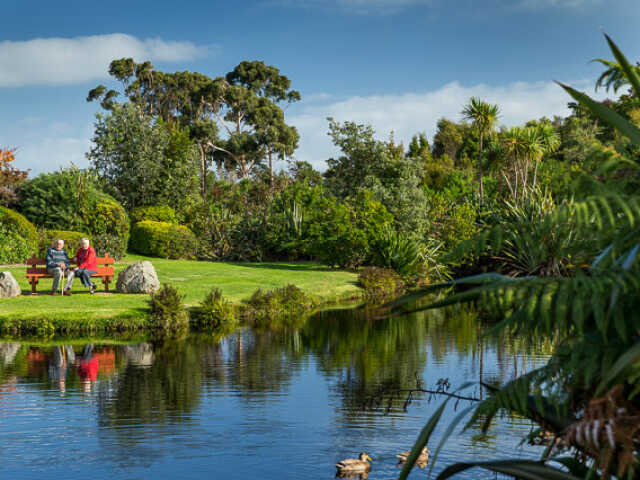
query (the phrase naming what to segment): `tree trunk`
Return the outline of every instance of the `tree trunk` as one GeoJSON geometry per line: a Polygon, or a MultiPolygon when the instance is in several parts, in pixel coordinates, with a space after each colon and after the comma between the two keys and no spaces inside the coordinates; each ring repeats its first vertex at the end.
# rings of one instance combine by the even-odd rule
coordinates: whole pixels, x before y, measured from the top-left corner
{"type": "Polygon", "coordinates": [[[483,178],[482,159],[483,139],[483,135],[484,134],[480,133],[479,137],[479,141],[478,164],[479,183],[480,197],[480,205],[484,204],[483,203],[483,198],[484,194],[483,189],[483,178]]]}
{"type": "Polygon", "coordinates": [[[270,197],[272,197],[274,192],[274,178],[273,167],[272,152],[273,151],[269,150],[268,155],[269,162],[270,180],[270,197]]]}
{"type": "Polygon", "coordinates": [[[206,155],[204,147],[202,144],[198,143],[198,146],[200,150],[200,157],[201,165],[200,164],[201,172],[201,195],[203,200],[207,199],[206,198],[206,177],[207,173],[206,162],[206,155]]]}

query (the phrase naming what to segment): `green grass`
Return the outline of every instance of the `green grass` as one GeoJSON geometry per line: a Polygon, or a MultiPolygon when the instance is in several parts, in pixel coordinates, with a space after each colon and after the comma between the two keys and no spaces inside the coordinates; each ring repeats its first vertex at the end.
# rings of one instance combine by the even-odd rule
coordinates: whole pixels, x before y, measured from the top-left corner
{"type": "MultiPolygon", "coordinates": [[[[185,295],[185,305],[195,306],[214,288],[220,288],[225,298],[235,303],[248,299],[256,289],[268,290],[290,284],[295,285],[307,293],[315,295],[325,302],[330,303],[360,296],[361,290],[357,285],[357,273],[337,271],[315,263],[221,263],[160,259],[129,255],[115,266],[116,274],[111,286],[114,290],[116,277],[127,265],[139,260],[151,260],[162,283],[172,284],[185,295]]],[[[140,328],[146,315],[148,295],[127,295],[115,293],[111,295],[90,295],[76,278],[72,297],[48,296],[52,283],[52,279],[42,279],[38,285],[38,296],[29,295],[31,289],[25,276],[26,266],[1,267],[2,271],[10,271],[19,283],[25,295],[12,299],[0,299],[0,326],[6,327],[20,321],[36,327],[38,321],[45,319],[53,323],[56,331],[65,331],[64,324],[79,323],[92,330],[125,330],[131,327],[140,328]]],[[[97,282],[100,292],[102,288],[101,282],[97,282]]]]}

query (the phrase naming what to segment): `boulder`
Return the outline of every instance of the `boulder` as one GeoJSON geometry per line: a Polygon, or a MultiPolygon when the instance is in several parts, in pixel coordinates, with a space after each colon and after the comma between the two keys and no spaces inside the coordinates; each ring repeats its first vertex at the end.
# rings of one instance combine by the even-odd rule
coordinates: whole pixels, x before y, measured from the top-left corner
{"type": "Polygon", "coordinates": [[[0,298],[11,298],[19,296],[22,292],[20,287],[18,283],[9,271],[4,272],[0,272],[0,298]]]}
{"type": "Polygon", "coordinates": [[[142,261],[131,265],[118,275],[116,286],[116,290],[120,293],[152,293],[158,290],[160,285],[155,269],[150,261],[142,261]]]}

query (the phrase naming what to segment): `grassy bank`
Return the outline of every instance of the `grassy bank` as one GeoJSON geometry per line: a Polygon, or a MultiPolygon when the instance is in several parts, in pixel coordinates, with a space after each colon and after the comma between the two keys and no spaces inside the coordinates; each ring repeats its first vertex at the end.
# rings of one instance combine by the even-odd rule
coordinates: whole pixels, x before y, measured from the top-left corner
{"type": "MultiPolygon", "coordinates": [[[[129,264],[139,260],[150,260],[156,269],[161,283],[172,284],[184,294],[186,307],[197,305],[213,288],[219,288],[227,299],[236,304],[249,298],[256,289],[268,290],[292,284],[328,303],[340,301],[359,296],[361,291],[357,284],[357,273],[332,270],[322,265],[311,263],[219,263],[162,259],[128,256],[115,266],[116,277],[129,264]]],[[[148,295],[101,294],[90,295],[77,279],[74,283],[73,295],[69,297],[49,296],[52,279],[44,279],[38,284],[38,296],[29,295],[31,289],[26,279],[24,266],[8,267],[0,267],[0,271],[10,271],[19,283],[25,295],[12,299],[0,299],[0,328],[5,329],[20,326],[21,330],[41,329],[58,331],[97,330],[119,331],[144,327],[148,295]]]]}

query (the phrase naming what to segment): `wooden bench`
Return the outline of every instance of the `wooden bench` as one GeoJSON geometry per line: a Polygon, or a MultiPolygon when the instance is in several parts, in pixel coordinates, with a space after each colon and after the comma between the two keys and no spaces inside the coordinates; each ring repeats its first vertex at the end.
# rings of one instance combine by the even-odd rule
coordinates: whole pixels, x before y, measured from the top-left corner
{"type": "MultiPolygon", "coordinates": [[[[53,278],[53,276],[47,272],[46,261],[38,257],[34,254],[31,258],[26,261],[27,267],[26,276],[32,288],[32,295],[36,295],[36,286],[41,278],[53,278]]],[[[109,283],[113,280],[114,274],[114,267],[112,266],[116,261],[107,254],[103,257],[97,257],[98,268],[97,272],[91,275],[93,277],[100,277],[105,287],[105,292],[109,292],[109,283]]],[[[71,263],[73,266],[74,262],[71,263]]]]}

